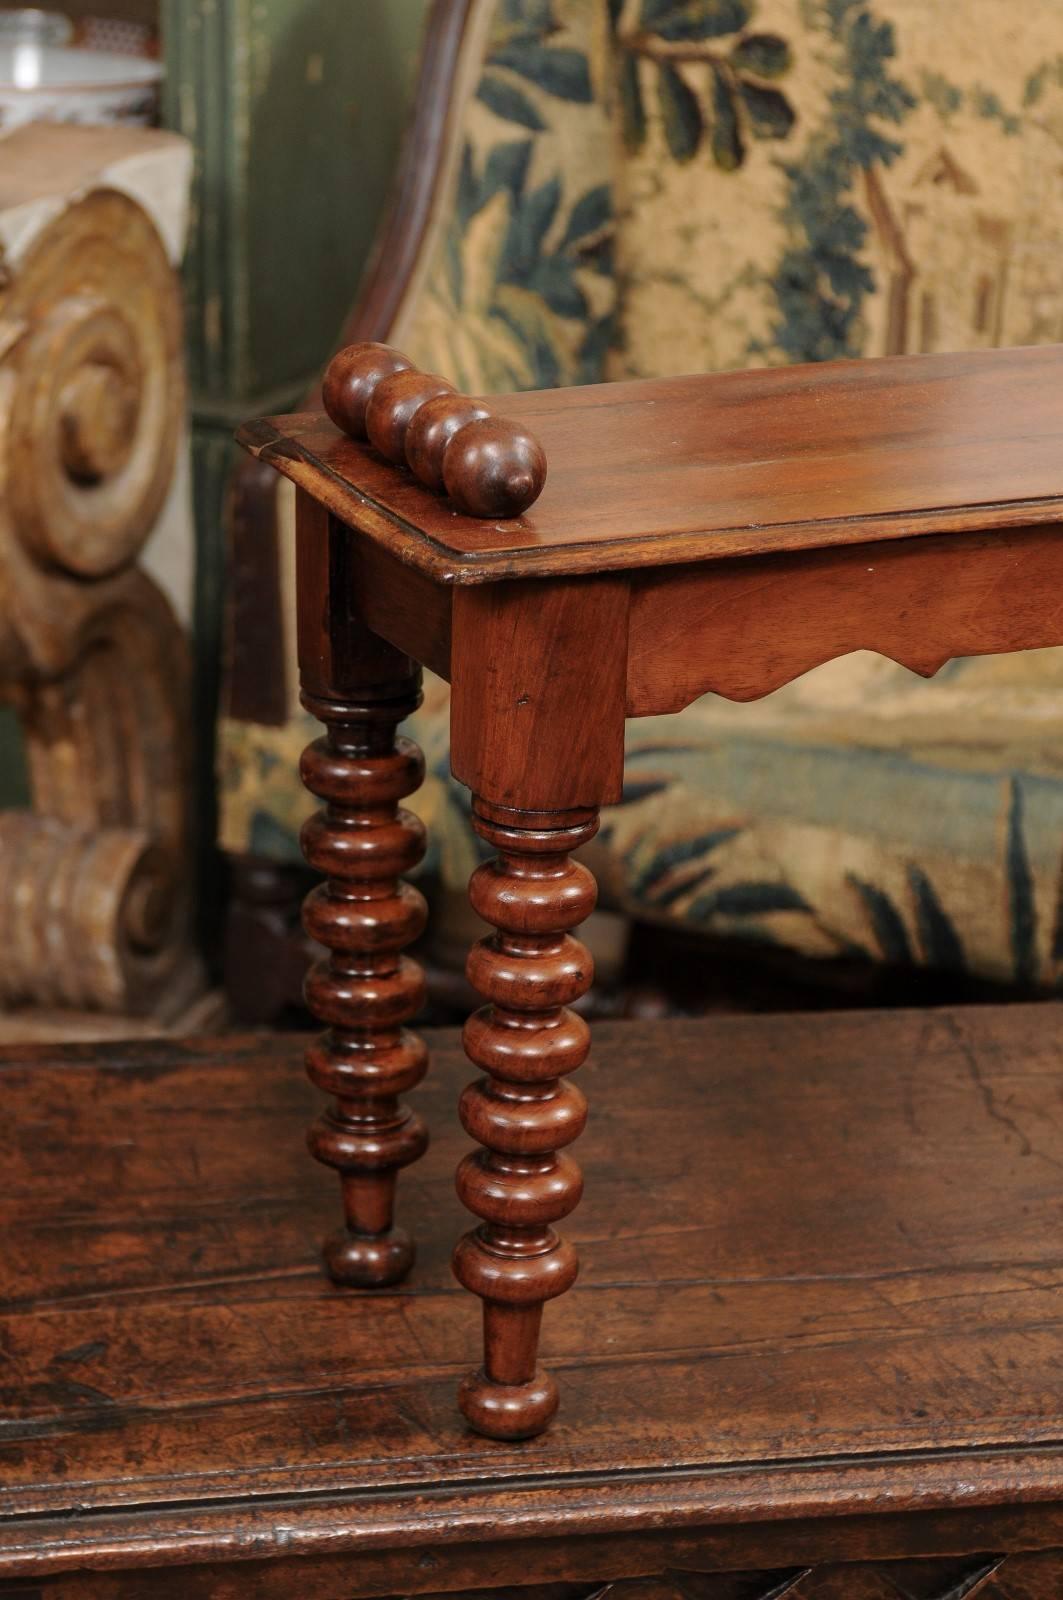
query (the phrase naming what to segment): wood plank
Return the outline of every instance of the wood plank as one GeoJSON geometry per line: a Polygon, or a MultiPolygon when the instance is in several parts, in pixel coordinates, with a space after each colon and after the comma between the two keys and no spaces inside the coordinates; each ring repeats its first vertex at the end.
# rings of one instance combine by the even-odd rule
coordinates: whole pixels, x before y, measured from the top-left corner
{"type": "Polygon", "coordinates": [[[459,515],[448,503],[315,414],[251,423],[241,434],[243,444],[326,502],[335,514],[443,582],[480,582],[498,578],[600,571],[1052,522],[1063,512],[1063,345],[940,356],[914,356],[585,387],[492,398],[492,407],[534,430],[546,449],[550,471],[542,496],[524,517],[497,524],[459,515]]]}
{"type": "Polygon", "coordinates": [[[450,1498],[444,1522],[456,1538],[506,1511],[533,1527],[537,1505],[551,1525],[634,1526],[667,1516],[797,1515],[811,1504],[859,1507],[867,1494],[948,1506],[959,1476],[972,1506],[1063,1491],[1059,1406],[1063,1367],[1063,1267],[1058,1246],[1063,1129],[1057,1005],[976,1010],[600,1026],[583,1076],[593,1113],[582,1147],[588,1196],[567,1227],[584,1260],[580,1284],[546,1314],[545,1354],[565,1393],[562,1417],[543,1438],[504,1446],[467,1433],[454,1409],[454,1380],[476,1348],[475,1309],[449,1276],[449,1247],[463,1223],[450,1176],[465,1142],[451,1108],[469,1069],[452,1034],[435,1039],[433,1073],[415,1098],[436,1136],[428,1156],[408,1172],[401,1204],[419,1232],[419,1263],[401,1288],[364,1296],[332,1288],[317,1261],[317,1241],[336,1203],[332,1184],[307,1161],[299,1127],[316,1106],[300,1067],[300,1040],[140,1041],[110,1048],[7,1050],[0,1057],[7,1115],[0,1133],[0,1335],[5,1353],[0,1430],[0,1576],[106,1542],[143,1507],[205,1551],[241,1506],[283,1503],[284,1526],[323,1527],[320,1497],[343,1497],[342,1536],[352,1547],[404,1522],[440,1531],[428,1503],[450,1498]],[[64,1518],[52,1544],[26,1516],[64,1518]],[[197,1532],[180,1508],[195,1500],[197,1532]]]}

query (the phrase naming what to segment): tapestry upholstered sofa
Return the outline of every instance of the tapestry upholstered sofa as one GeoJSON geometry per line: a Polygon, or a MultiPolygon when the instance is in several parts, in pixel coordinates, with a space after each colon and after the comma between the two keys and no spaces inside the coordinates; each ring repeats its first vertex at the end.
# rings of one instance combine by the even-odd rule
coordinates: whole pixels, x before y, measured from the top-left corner
{"type": "MultiPolygon", "coordinates": [[[[1063,340],[1063,48],[1057,0],[774,0],[443,0],[430,15],[419,101],[395,208],[346,338],[382,338],[474,393],[768,364],[1063,340]]],[[[798,951],[952,970],[1028,988],[1054,988],[1063,948],[1058,911],[1063,815],[1063,652],[951,661],[928,684],[886,658],[864,654],[832,662],[754,707],[707,698],[679,716],[631,724],[624,802],[606,815],[596,864],[607,900],[638,918],[798,951]]],[[[291,633],[291,508],[282,491],[246,475],[235,497],[236,562],[242,594],[237,591],[228,704],[221,735],[222,845],[240,859],[298,860],[297,827],[312,805],[296,779],[297,755],[316,727],[298,708],[291,633]]],[[[429,779],[412,803],[429,822],[430,861],[448,887],[461,889],[477,856],[464,793],[448,775],[446,686],[432,681],[412,731],[427,752],[429,779]]]]}

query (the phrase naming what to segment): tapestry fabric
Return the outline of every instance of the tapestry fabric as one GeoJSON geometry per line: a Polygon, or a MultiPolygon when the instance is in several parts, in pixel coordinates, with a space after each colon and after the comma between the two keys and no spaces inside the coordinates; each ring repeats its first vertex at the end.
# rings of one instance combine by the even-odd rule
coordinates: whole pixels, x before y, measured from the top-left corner
{"type": "MultiPolygon", "coordinates": [[[[1063,340],[1063,53],[1058,0],[964,0],[961,22],[952,0],[497,0],[481,71],[461,115],[452,177],[403,346],[414,360],[473,393],[855,356],[992,347],[1063,340]]],[[[1063,949],[1059,909],[1063,800],[1063,651],[952,662],[928,684],[894,663],[866,655],[831,663],[753,707],[707,697],[681,715],[630,723],[625,802],[606,814],[598,858],[605,898],[640,915],[819,955],[859,954],[1055,988],[1063,949]]],[[[222,730],[223,843],[230,848],[295,858],[297,826],[310,807],[294,765],[314,726],[296,711],[283,730],[229,721],[222,730]]],[[[429,821],[432,865],[456,888],[478,858],[465,793],[448,775],[446,686],[433,682],[411,730],[427,752],[430,779],[412,803],[429,821]]]]}

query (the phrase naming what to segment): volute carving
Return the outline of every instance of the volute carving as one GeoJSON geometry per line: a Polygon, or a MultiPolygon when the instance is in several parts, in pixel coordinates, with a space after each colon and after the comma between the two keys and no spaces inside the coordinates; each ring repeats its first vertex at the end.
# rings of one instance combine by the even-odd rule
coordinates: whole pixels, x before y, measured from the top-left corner
{"type": "Polygon", "coordinates": [[[136,562],[172,484],[184,406],[179,293],[172,265],[150,217],[129,196],[100,188],[59,212],[0,280],[0,699],[16,709],[22,730],[34,811],[0,811],[0,1012],[24,1007],[30,1033],[34,1006],[166,1018],[186,1004],[202,984],[190,941],[188,659],[187,642],[166,598],[136,562]]]}

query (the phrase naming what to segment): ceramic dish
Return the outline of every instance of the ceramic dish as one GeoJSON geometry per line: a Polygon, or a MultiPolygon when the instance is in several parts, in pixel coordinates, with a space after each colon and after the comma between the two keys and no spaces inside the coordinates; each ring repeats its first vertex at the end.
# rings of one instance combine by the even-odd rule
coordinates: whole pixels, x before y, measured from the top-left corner
{"type": "Polygon", "coordinates": [[[117,123],[148,124],[154,119],[157,102],[157,87],[163,71],[158,62],[139,57],[24,43],[11,45],[0,40],[0,130],[5,131],[31,121],[46,120],[80,123],[117,123]]]}

